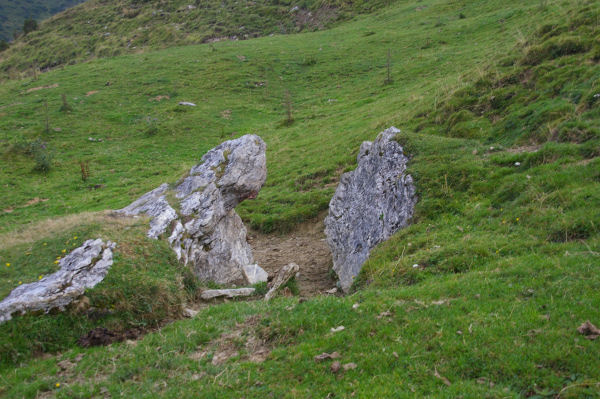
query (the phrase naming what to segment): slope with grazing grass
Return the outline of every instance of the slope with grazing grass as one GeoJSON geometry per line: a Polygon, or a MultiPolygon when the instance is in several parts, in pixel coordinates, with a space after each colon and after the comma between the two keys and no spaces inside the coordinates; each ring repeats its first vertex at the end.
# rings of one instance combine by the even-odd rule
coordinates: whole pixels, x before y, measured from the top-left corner
{"type": "Polygon", "coordinates": [[[84,0],[21,0],[17,1],[11,0],[0,0],[0,40],[9,41],[13,39],[13,34],[22,30],[24,21],[29,18],[38,20],[46,18],[66,9],[82,2],[84,0]]]}
{"type": "MultiPolygon", "coordinates": [[[[420,198],[414,223],[375,250],[356,283],[357,292],[345,298],[282,299],[272,302],[232,303],[205,309],[192,320],[175,322],[138,342],[84,351],[65,342],[48,349],[65,351],[44,359],[29,360],[26,350],[1,369],[0,391],[9,397],[85,397],[105,395],[185,397],[199,394],[207,398],[238,397],[531,397],[588,398],[600,397],[599,344],[577,333],[576,328],[587,319],[599,326],[600,188],[598,79],[600,71],[597,57],[600,7],[590,0],[575,3],[483,1],[470,4],[443,1],[402,2],[329,31],[199,47],[189,47],[95,62],[42,75],[39,81],[11,82],[0,87],[3,137],[10,150],[6,152],[0,181],[15,193],[3,203],[4,235],[20,230],[17,224],[76,212],[119,207],[161,182],[175,180],[209,148],[221,140],[250,132],[259,133],[268,144],[269,179],[256,201],[242,204],[243,220],[262,231],[283,231],[317,214],[328,202],[340,172],[353,167],[360,142],[392,124],[405,130],[398,139],[412,157],[410,166],[420,198]],[[49,173],[30,171],[40,162],[38,136],[54,154],[49,173]],[[331,371],[332,360],[317,362],[313,356],[338,351],[347,370],[331,371]],[[294,124],[286,125],[285,90],[292,92],[294,124]],[[82,183],[79,175],[78,159],[90,160],[91,178],[82,183]],[[392,84],[385,85],[387,49],[392,48],[392,84]],[[50,134],[40,133],[45,127],[44,99],[49,99],[50,134]],[[60,113],[60,93],[65,92],[73,111],[60,113]],[[254,363],[257,346],[271,351],[264,362],[254,363]],[[199,105],[188,109],[175,104],[186,99],[199,105]],[[49,201],[26,205],[36,196],[49,201]],[[343,324],[344,331],[330,331],[343,324]]],[[[14,246],[0,250],[2,263],[21,250],[14,246]]],[[[11,279],[20,278],[21,257],[11,263],[11,279]]],[[[9,337],[7,324],[0,327],[3,345],[16,346],[9,337]]],[[[63,242],[47,242],[52,253],[59,253],[63,242]]],[[[31,264],[23,269],[33,279],[38,270],[31,264]]]]}
{"type": "MultiPolygon", "coordinates": [[[[177,181],[206,151],[226,139],[248,133],[259,133],[268,144],[268,180],[257,201],[242,205],[241,214],[245,221],[264,231],[284,231],[326,208],[340,173],[354,164],[356,150],[364,139],[372,139],[377,132],[393,124],[406,128],[417,110],[430,109],[463,80],[472,81],[490,57],[511,51],[516,36],[529,27],[529,10],[522,5],[481,3],[468,5],[439,1],[428,4],[402,3],[333,30],[239,42],[223,42],[210,46],[185,46],[154,53],[103,60],[41,75],[39,79],[8,82],[0,87],[0,138],[8,149],[3,156],[6,166],[0,170],[0,182],[13,193],[0,199],[0,208],[5,210],[0,231],[16,229],[15,224],[71,213],[122,207],[164,181],[177,181]],[[388,50],[392,50],[393,84],[384,86],[388,50]],[[286,90],[290,93],[294,123],[286,127],[286,90]],[[90,178],[82,182],[79,162],[89,162],[90,178]],[[33,170],[42,168],[50,156],[52,169],[46,174],[33,170]],[[198,107],[177,106],[180,101],[193,101],[198,107]],[[49,201],[27,205],[35,197],[49,201]],[[61,98],[65,94],[67,112],[61,98]]],[[[546,11],[548,18],[560,10],[553,8],[546,11]]]]}
{"type": "Polygon", "coordinates": [[[389,0],[362,0],[358,1],[336,0],[304,0],[300,2],[273,0],[245,1],[179,0],[170,1],[150,0],[146,1],[132,0],[107,1],[101,0],[88,0],[83,4],[53,17],[42,23],[39,30],[19,39],[8,51],[0,54],[0,77],[17,76],[23,72],[34,72],[38,69],[43,70],[99,57],[110,57],[122,54],[142,52],[146,50],[223,40],[240,40],[272,34],[282,34],[323,29],[338,21],[348,19],[357,14],[370,12],[390,3],[389,0]]]}

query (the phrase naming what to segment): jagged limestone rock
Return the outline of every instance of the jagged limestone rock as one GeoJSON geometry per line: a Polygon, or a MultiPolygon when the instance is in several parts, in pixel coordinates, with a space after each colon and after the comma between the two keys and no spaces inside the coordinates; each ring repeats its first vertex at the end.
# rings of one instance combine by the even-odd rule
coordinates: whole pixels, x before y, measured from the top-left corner
{"type": "Polygon", "coordinates": [[[23,314],[27,312],[36,311],[48,312],[56,307],[62,310],[73,301],[83,295],[86,289],[94,287],[104,279],[113,262],[113,251],[115,244],[109,241],[105,243],[100,239],[86,241],[81,247],[74,250],[59,262],[60,270],[36,282],[22,285],[13,290],[0,304],[0,323],[10,320],[15,313],[23,314]]]}
{"type": "Polygon", "coordinates": [[[225,142],[206,153],[202,158],[201,162],[190,170],[189,174],[173,186],[165,184],[146,194],[132,204],[118,212],[131,216],[145,214],[151,218],[148,236],[155,239],[165,234],[179,260],[191,266],[196,276],[203,281],[211,281],[221,284],[245,282],[244,267],[254,263],[250,246],[246,243],[246,229],[234,209],[242,201],[249,198],[255,198],[266,179],[266,145],[262,139],[255,135],[247,135],[237,139],[225,142]]]}
{"type": "Polygon", "coordinates": [[[386,240],[398,230],[407,226],[413,214],[416,201],[415,189],[412,177],[405,173],[408,160],[395,137],[401,131],[393,127],[379,134],[374,142],[364,142],[361,146],[357,159],[358,165],[356,169],[343,175],[339,185],[330,203],[329,213],[325,220],[327,240],[332,252],[334,268],[340,280],[341,288],[347,292],[373,248],[381,242],[386,240]]]}
{"type": "Polygon", "coordinates": [[[275,297],[279,289],[284,285],[293,277],[299,272],[299,266],[295,263],[291,263],[281,268],[276,274],[271,282],[268,286],[269,290],[265,296],[265,301],[268,301],[274,297],[275,297]]]}
{"type": "Polygon", "coordinates": [[[226,289],[210,290],[206,290],[202,292],[201,297],[204,300],[208,300],[221,297],[231,298],[240,297],[245,297],[250,296],[255,294],[255,288],[240,288],[238,289],[226,289]]]}

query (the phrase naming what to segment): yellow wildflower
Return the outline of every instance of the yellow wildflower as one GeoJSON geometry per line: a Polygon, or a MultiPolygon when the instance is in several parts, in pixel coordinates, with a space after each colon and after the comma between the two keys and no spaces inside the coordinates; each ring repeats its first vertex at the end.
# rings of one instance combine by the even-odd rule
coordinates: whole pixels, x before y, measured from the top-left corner
{"type": "Polygon", "coordinates": [[[43,246],[47,246],[47,243],[43,243],[43,246]]]}
{"type": "Polygon", "coordinates": [[[55,385],[56,388],[59,388],[60,387],[60,383],[57,382],[55,385]]]}
{"type": "Polygon", "coordinates": [[[41,275],[40,275],[38,276],[38,280],[40,280],[44,277],[41,275]]]}
{"type": "Polygon", "coordinates": [[[6,263],[6,267],[10,267],[11,264],[10,263],[6,263]]]}
{"type": "Polygon", "coordinates": [[[22,281],[19,281],[18,284],[21,285],[22,283],[22,281]]]}
{"type": "Polygon", "coordinates": [[[73,239],[75,240],[79,237],[76,236],[74,236],[73,239]]]}
{"type": "Polygon", "coordinates": [[[66,249],[64,249],[60,252],[65,253],[66,253],[66,249]]]}
{"type": "Polygon", "coordinates": [[[59,260],[55,260],[54,263],[55,264],[59,264],[59,260]]]}
{"type": "Polygon", "coordinates": [[[516,219],[517,223],[520,219],[518,216],[516,219]]]}

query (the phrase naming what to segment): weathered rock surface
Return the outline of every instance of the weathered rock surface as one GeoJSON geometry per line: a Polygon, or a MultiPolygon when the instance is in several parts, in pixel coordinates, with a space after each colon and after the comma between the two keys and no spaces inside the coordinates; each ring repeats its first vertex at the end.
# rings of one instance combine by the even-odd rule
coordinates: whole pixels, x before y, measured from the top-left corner
{"type": "Polygon", "coordinates": [[[250,265],[244,266],[243,271],[246,278],[249,284],[255,284],[268,281],[268,273],[256,264],[252,264],[250,265]]]}
{"type": "Polygon", "coordinates": [[[265,296],[265,301],[268,301],[274,297],[277,293],[277,291],[299,272],[299,266],[295,263],[290,263],[279,270],[269,285],[269,290],[265,296]]]}
{"type": "Polygon", "coordinates": [[[255,198],[266,179],[266,146],[263,140],[255,135],[247,135],[238,139],[225,142],[206,153],[199,164],[191,169],[188,175],[174,186],[165,184],[146,194],[130,205],[118,212],[131,216],[145,214],[151,218],[148,236],[155,239],[164,234],[180,260],[186,264],[190,264],[196,276],[203,281],[212,281],[223,284],[246,281],[243,268],[254,263],[250,246],[246,243],[246,229],[234,209],[240,202],[248,198],[255,198]]]}
{"type": "Polygon", "coordinates": [[[221,297],[231,298],[249,296],[253,295],[255,292],[255,288],[241,288],[237,289],[230,289],[210,290],[206,290],[202,292],[201,297],[204,300],[208,300],[221,297]]]}
{"type": "Polygon", "coordinates": [[[113,263],[113,251],[115,244],[109,241],[105,243],[100,239],[86,241],[81,247],[74,250],[59,262],[60,270],[36,282],[22,285],[13,290],[0,304],[0,323],[10,320],[15,313],[23,314],[32,311],[41,311],[48,312],[55,308],[63,309],[77,298],[83,295],[86,289],[94,287],[104,279],[113,263]]]}
{"type": "Polygon", "coordinates": [[[364,142],[361,146],[357,159],[358,165],[356,169],[343,175],[339,185],[330,203],[329,213],[325,221],[327,240],[332,252],[334,268],[340,280],[341,289],[348,291],[369,255],[371,250],[379,243],[386,240],[398,230],[407,226],[413,214],[416,201],[415,189],[412,177],[405,173],[408,159],[404,154],[402,148],[394,138],[401,131],[393,127],[379,134],[374,142],[364,142]]]}

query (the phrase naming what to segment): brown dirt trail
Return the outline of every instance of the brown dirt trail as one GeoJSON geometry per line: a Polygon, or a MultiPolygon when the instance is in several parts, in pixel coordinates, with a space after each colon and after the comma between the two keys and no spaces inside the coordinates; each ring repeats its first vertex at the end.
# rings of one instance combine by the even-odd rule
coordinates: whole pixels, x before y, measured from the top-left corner
{"type": "Polygon", "coordinates": [[[285,265],[292,262],[297,263],[300,267],[300,272],[297,281],[301,296],[311,296],[323,294],[335,286],[335,281],[331,275],[332,259],[330,250],[326,242],[324,231],[323,214],[318,219],[301,225],[294,231],[286,235],[268,235],[249,230],[248,241],[252,248],[256,263],[265,270],[272,275],[285,265]]]}

